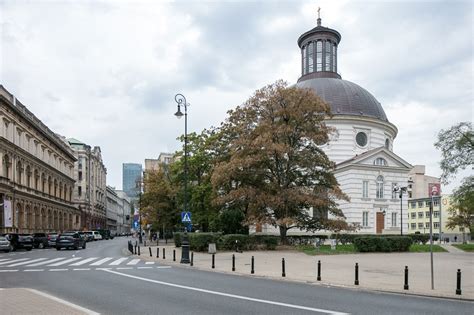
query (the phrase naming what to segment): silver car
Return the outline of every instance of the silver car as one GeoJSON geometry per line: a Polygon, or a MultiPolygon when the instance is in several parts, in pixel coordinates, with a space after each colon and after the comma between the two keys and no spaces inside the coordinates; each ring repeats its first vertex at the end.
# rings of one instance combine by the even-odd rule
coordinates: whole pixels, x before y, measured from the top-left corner
{"type": "Polygon", "coordinates": [[[0,251],[9,252],[12,250],[10,243],[6,237],[2,236],[0,236],[0,251]]]}

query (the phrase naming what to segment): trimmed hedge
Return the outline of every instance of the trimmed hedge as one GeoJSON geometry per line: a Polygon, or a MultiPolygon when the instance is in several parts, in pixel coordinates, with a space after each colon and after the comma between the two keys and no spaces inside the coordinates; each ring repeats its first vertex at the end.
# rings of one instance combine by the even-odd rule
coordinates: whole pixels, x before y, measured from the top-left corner
{"type": "MultiPolygon", "coordinates": [[[[418,244],[426,244],[429,240],[430,237],[429,234],[409,234],[408,236],[412,238],[413,243],[418,244]]],[[[434,237],[433,238],[434,240],[434,237]]]]}
{"type": "Polygon", "coordinates": [[[354,240],[354,246],[357,252],[403,252],[408,251],[412,243],[412,238],[408,236],[370,236],[368,237],[356,237],[354,240]]]}
{"type": "Polygon", "coordinates": [[[287,238],[288,244],[293,245],[311,245],[315,243],[316,239],[323,240],[327,239],[329,237],[326,235],[287,235],[287,238]]]}
{"type": "MultiPolygon", "coordinates": [[[[188,233],[188,237],[190,244],[190,249],[194,251],[207,251],[209,243],[215,243],[218,250],[236,250],[236,239],[238,242],[238,250],[253,250],[257,249],[274,250],[278,244],[279,238],[278,236],[259,235],[233,234],[222,235],[221,233],[188,233]]],[[[183,234],[184,233],[178,232],[174,234],[175,247],[181,247],[183,234]]]]}

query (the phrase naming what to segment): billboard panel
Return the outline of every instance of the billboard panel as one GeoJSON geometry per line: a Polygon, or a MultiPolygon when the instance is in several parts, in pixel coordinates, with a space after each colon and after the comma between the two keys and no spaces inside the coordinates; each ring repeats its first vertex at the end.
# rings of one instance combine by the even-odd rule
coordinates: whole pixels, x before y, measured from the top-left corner
{"type": "Polygon", "coordinates": [[[11,201],[9,200],[4,199],[3,204],[4,202],[4,215],[5,227],[13,227],[13,214],[12,210],[11,201]]]}
{"type": "Polygon", "coordinates": [[[429,183],[428,186],[428,193],[429,197],[436,196],[440,196],[441,192],[440,185],[440,183],[429,183]]]}

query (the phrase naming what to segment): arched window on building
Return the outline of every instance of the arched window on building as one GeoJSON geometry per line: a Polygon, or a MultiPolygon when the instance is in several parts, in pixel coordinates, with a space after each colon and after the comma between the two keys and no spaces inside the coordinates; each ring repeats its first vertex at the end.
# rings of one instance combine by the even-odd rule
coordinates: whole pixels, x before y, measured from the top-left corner
{"type": "Polygon", "coordinates": [[[326,41],[325,44],[325,65],[324,70],[326,71],[330,71],[331,69],[331,43],[330,41],[326,41]]]}
{"type": "Polygon", "coordinates": [[[336,72],[337,68],[336,67],[337,58],[336,60],[336,52],[337,46],[334,42],[332,49],[332,71],[335,72],[336,72]]]}
{"type": "Polygon", "coordinates": [[[29,189],[31,186],[31,169],[29,165],[26,168],[26,185],[29,189]]]}
{"type": "Polygon", "coordinates": [[[385,141],[385,147],[388,151],[390,148],[390,140],[387,138],[385,141]]]}
{"type": "MultiPolygon", "coordinates": [[[[303,62],[302,68],[303,66],[303,72],[302,70],[303,75],[307,74],[307,46],[306,44],[303,48],[303,54],[302,58],[303,62]]],[[[80,169],[82,168],[80,167],[79,167],[80,169]]]]}
{"type": "Polygon", "coordinates": [[[308,45],[308,53],[307,51],[308,57],[308,73],[312,73],[314,70],[314,42],[310,42],[308,45]]]}
{"type": "Polygon", "coordinates": [[[384,180],[383,176],[379,175],[376,180],[376,198],[378,199],[382,199],[384,196],[384,180]]]}
{"type": "Polygon", "coordinates": [[[22,177],[23,167],[21,161],[18,161],[17,166],[16,173],[17,171],[16,182],[21,185],[22,183],[22,177]]]}
{"type": "Polygon", "coordinates": [[[380,157],[374,160],[374,165],[381,166],[387,166],[387,161],[383,158],[380,157]]]}
{"type": "Polygon", "coordinates": [[[10,172],[10,167],[11,163],[10,159],[8,155],[4,155],[3,160],[3,176],[7,178],[10,178],[9,174],[10,172]]]}
{"type": "Polygon", "coordinates": [[[317,63],[316,67],[316,71],[320,72],[321,70],[322,72],[322,41],[318,40],[316,46],[316,63],[317,63]]]}

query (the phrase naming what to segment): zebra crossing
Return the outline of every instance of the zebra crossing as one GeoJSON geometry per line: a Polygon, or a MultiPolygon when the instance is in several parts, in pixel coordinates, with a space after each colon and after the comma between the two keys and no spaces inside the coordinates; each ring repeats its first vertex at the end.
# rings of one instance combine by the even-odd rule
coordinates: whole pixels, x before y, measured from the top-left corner
{"type": "MultiPolygon", "coordinates": [[[[10,272],[10,268],[27,268],[23,271],[50,270],[69,270],[68,267],[82,267],[80,268],[74,268],[70,270],[92,269],[90,267],[98,267],[94,269],[113,268],[123,268],[123,266],[130,266],[125,268],[129,268],[145,269],[154,268],[150,265],[155,265],[155,261],[147,261],[135,258],[123,257],[57,257],[55,258],[12,258],[0,259],[0,272],[10,272]],[[39,267],[44,269],[30,269],[33,267],[39,267]]],[[[163,266],[159,266],[158,268],[163,268],[163,266]]]]}

